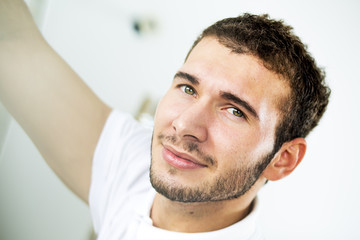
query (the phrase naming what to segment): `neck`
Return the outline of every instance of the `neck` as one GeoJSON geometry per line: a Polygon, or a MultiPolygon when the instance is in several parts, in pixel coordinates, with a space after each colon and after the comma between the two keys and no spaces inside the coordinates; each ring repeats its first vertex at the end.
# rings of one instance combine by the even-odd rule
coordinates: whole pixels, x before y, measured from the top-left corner
{"type": "Polygon", "coordinates": [[[151,217],[153,221],[153,225],[160,228],[171,231],[192,233],[199,232],[205,232],[218,230],[229,226],[241,220],[247,216],[251,210],[253,197],[249,198],[244,196],[237,199],[216,202],[194,203],[184,203],[172,201],[159,194],[156,194],[151,212],[151,217]]]}

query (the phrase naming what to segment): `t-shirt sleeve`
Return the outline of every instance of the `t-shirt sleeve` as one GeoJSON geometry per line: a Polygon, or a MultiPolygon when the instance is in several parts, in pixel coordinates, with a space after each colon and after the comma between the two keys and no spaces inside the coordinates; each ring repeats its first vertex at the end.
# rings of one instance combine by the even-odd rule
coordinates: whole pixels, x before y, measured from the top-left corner
{"type": "Polygon", "coordinates": [[[105,221],[111,221],[112,215],[119,212],[123,202],[128,200],[128,195],[147,187],[138,183],[148,182],[148,172],[150,161],[151,130],[142,126],[128,114],[123,113],[113,110],[109,116],[105,124],[94,153],[92,168],[91,183],[89,197],[89,204],[95,232],[98,233],[105,221]]]}

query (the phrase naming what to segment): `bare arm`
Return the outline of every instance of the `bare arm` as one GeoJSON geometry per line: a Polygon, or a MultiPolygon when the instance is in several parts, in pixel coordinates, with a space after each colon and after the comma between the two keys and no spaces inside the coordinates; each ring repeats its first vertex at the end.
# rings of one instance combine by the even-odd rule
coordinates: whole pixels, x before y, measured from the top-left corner
{"type": "Polygon", "coordinates": [[[110,110],[86,85],[73,71],[47,44],[37,29],[23,1],[17,0],[0,0],[0,100],[25,130],[35,144],[46,161],[59,177],[79,196],[87,202],[90,183],[91,167],[93,153],[100,134],[110,110]]]}

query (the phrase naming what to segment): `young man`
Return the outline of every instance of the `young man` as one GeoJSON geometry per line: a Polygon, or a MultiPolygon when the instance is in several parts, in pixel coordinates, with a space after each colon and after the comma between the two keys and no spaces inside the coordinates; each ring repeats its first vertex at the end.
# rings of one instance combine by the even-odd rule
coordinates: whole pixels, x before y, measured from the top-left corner
{"type": "Polygon", "coordinates": [[[89,203],[98,239],[263,239],[255,224],[257,208],[256,193],[269,180],[279,180],[292,172],[303,158],[306,150],[305,136],[317,125],[326,108],[330,91],[324,84],[324,76],[299,39],[291,31],[290,27],[264,16],[245,15],[220,21],[206,29],[195,43],[188,55],[184,64],[175,74],[171,87],[159,104],[155,118],[153,132],[142,127],[128,115],[112,110],[96,97],[78,77],[45,42],[37,30],[23,2],[18,0],[0,0],[0,99],[30,136],[48,163],[64,182],[80,197],[89,203]]]}

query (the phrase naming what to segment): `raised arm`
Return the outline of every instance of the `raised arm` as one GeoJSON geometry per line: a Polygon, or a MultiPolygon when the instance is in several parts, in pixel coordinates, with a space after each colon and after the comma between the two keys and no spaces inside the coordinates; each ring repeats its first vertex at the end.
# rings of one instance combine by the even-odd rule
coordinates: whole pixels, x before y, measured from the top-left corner
{"type": "Polygon", "coordinates": [[[38,31],[24,2],[20,0],[0,0],[0,100],[28,134],[50,166],[66,185],[85,201],[87,201],[90,183],[92,156],[100,134],[110,110],[89,88],[65,62],[49,46],[38,31]]]}

